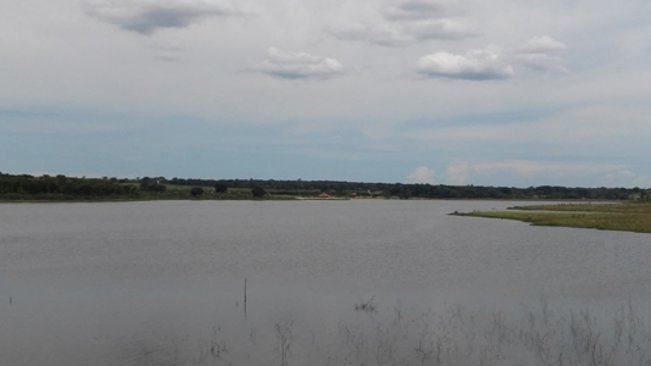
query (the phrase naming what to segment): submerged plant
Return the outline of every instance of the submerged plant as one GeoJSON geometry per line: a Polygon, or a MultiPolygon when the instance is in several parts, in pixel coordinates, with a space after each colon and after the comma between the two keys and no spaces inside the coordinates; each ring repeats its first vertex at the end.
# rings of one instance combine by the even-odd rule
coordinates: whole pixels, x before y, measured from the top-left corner
{"type": "Polygon", "coordinates": [[[277,338],[280,344],[279,344],[281,356],[281,366],[288,366],[288,357],[290,349],[291,343],[293,339],[292,329],[293,325],[293,321],[285,321],[283,322],[275,323],[274,327],[275,329],[277,338]]]}
{"type": "Polygon", "coordinates": [[[377,308],[375,303],[374,302],[374,297],[371,297],[369,300],[358,303],[354,306],[355,311],[360,311],[370,313],[375,313],[377,312],[377,308]]]}

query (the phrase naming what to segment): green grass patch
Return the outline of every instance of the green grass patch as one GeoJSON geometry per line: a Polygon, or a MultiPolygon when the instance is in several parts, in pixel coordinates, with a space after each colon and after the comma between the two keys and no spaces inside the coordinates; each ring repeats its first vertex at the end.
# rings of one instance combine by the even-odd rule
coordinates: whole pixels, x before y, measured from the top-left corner
{"type": "Polygon", "coordinates": [[[505,211],[476,211],[464,213],[453,213],[453,215],[502,219],[517,220],[541,226],[555,226],[636,232],[645,233],[651,233],[651,203],[620,203],[618,204],[565,204],[520,206],[512,207],[505,211]]]}

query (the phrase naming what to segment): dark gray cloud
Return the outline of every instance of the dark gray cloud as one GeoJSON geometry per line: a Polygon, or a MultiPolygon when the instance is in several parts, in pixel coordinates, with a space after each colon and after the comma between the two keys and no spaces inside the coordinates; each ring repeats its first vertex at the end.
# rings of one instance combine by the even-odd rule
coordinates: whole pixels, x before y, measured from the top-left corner
{"type": "Polygon", "coordinates": [[[228,1],[215,0],[98,0],[89,0],[84,3],[85,13],[100,20],[117,26],[125,30],[147,35],[153,33],[160,28],[181,28],[186,27],[204,18],[219,16],[223,17],[241,15],[240,11],[228,1]]]}
{"type": "Polygon", "coordinates": [[[275,77],[285,79],[326,79],[331,78],[339,74],[343,71],[343,66],[337,59],[317,56],[302,52],[289,52],[281,50],[275,47],[268,48],[268,57],[254,69],[259,72],[275,77]]]}
{"type": "Polygon", "coordinates": [[[454,54],[446,52],[441,52],[421,57],[418,61],[417,71],[424,76],[432,78],[465,79],[468,80],[497,80],[510,78],[513,74],[513,67],[503,60],[498,52],[486,49],[468,51],[466,54],[454,54]]]}
{"type": "Polygon", "coordinates": [[[423,20],[441,16],[446,13],[446,6],[440,2],[422,1],[405,1],[395,6],[389,7],[383,10],[382,13],[387,20],[396,21],[423,20]]]}

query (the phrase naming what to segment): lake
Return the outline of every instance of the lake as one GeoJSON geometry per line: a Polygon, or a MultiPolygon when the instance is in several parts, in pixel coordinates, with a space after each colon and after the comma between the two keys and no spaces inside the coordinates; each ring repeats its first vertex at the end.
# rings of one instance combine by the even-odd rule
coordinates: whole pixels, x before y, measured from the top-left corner
{"type": "Polygon", "coordinates": [[[521,202],[352,200],[348,201],[189,201],[94,203],[0,204],[0,365],[282,365],[646,365],[651,359],[651,236],[647,234],[529,226],[521,222],[449,216],[449,212],[501,209],[521,202]]]}

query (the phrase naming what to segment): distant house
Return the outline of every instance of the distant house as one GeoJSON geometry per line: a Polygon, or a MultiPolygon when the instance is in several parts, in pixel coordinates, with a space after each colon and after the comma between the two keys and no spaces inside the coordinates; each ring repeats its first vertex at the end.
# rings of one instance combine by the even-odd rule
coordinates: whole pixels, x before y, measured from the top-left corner
{"type": "Polygon", "coordinates": [[[328,199],[332,198],[331,195],[325,192],[323,192],[319,194],[319,198],[324,199],[328,199]]]}

